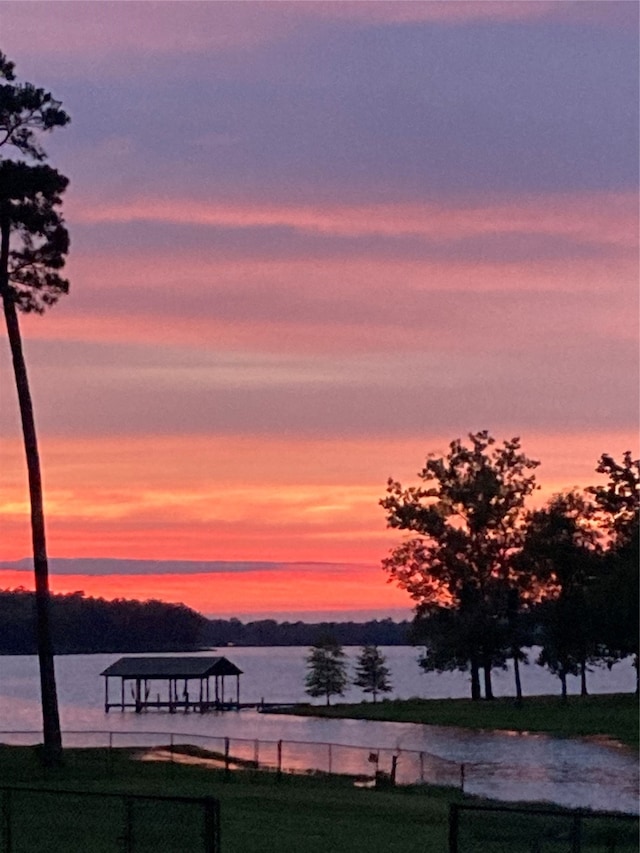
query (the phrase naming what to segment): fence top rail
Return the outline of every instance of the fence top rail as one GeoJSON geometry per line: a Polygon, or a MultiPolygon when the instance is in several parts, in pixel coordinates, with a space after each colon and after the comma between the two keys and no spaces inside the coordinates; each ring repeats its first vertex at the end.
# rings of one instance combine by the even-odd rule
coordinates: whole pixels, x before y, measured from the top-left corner
{"type": "MultiPolygon", "coordinates": [[[[447,759],[427,751],[390,745],[384,746],[377,746],[331,742],[309,741],[290,739],[286,738],[275,740],[263,738],[250,738],[189,732],[185,732],[114,730],[66,730],[62,732],[63,737],[78,735],[101,735],[117,737],[122,736],[133,736],[146,739],[152,737],[168,738],[173,745],[178,738],[183,738],[188,742],[192,739],[239,742],[243,743],[271,745],[285,744],[305,746],[333,747],[372,752],[401,753],[427,757],[445,764],[459,766],[460,762],[451,759],[447,759]]],[[[41,730],[0,730],[0,738],[4,735],[42,735],[41,730]]]]}
{"type": "Polygon", "coordinates": [[[640,820],[640,815],[635,815],[623,812],[599,811],[580,809],[545,808],[535,807],[529,808],[525,806],[465,804],[452,803],[449,810],[454,811],[512,812],[530,815],[565,817],[577,817],[591,819],[611,818],[637,822],[640,820]]]}
{"type": "Polygon", "coordinates": [[[92,797],[111,798],[140,801],[156,801],[197,805],[210,805],[219,802],[217,798],[210,796],[193,797],[178,795],[137,794],[126,792],[104,791],[92,791],[61,788],[45,788],[16,785],[4,785],[0,787],[0,792],[22,792],[38,794],[63,794],[92,797]]]}

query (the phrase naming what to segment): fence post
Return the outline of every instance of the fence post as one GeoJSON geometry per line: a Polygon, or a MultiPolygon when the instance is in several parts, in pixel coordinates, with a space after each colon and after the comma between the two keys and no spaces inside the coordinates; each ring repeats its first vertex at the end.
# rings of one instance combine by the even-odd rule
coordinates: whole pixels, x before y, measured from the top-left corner
{"type": "Polygon", "coordinates": [[[255,738],[254,743],[254,760],[256,769],[259,769],[259,740],[255,738]]]}
{"type": "Polygon", "coordinates": [[[458,840],[459,818],[459,812],[458,805],[452,802],[449,809],[449,853],[458,853],[458,840]]]}
{"type": "Polygon", "coordinates": [[[277,743],[277,773],[279,779],[282,773],[282,747],[283,741],[279,740],[277,743]]]}
{"type": "Polygon", "coordinates": [[[332,773],[332,745],[330,742],[328,745],[328,774],[331,775],[332,773]]]}
{"type": "Polygon", "coordinates": [[[228,778],[230,771],[230,741],[228,737],[224,737],[224,756],[225,774],[225,778],[228,778]]]}
{"type": "Polygon", "coordinates": [[[12,853],[12,823],[11,819],[12,813],[12,801],[11,790],[7,789],[4,789],[2,799],[3,825],[4,847],[6,853],[12,853]]]}
{"type": "Polygon", "coordinates": [[[464,793],[465,781],[465,764],[461,762],[460,769],[460,789],[462,793],[464,793]]]}
{"type": "Polygon", "coordinates": [[[221,848],[220,835],[220,814],[219,803],[214,797],[204,797],[204,853],[219,853],[221,848]]]}
{"type": "Polygon", "coordinates": [[[578,813],[574,813],[573,817],[571,835],[571,853],[581,853],[581,815],[578,813]]]}
{"type": "Polygon", "coordinates": [[[420,782],[424,784],[424,753],[421,751],[419,755],[420,765],[420,782]]]}

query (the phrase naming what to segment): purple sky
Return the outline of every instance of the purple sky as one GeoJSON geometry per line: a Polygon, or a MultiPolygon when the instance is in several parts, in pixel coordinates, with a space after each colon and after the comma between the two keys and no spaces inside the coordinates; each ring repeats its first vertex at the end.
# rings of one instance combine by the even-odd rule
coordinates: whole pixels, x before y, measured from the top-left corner
{"type": "MultiPolygon", "coordinates": [[[[51,551],[59,557],[378,563],[392,543],[377,504],[388,475],[411,478],[429,451],[445,450],[448,440],[487,427],[500,439],[520,434],[526,452],[542,460],[539,477],[546,491],[590,482],[599,453],[635,449],[638,418],[638,4],[630,2],[202,2],[5,2],[0,5],[0,47],[17,65],[18,76],[51,89],[72,115],[72,124],[47,141],[52,163],[72,179],[65,208],[72,238],[70,295],[45,318],[29,318],[24,326],[46,462],[51,551]]],[[[6,354],[0,362],[1,555],[14,560],[28,553],[18,429],[6,354]]],[[[380,598],[388,591],[380,572],[380,598]]]]}

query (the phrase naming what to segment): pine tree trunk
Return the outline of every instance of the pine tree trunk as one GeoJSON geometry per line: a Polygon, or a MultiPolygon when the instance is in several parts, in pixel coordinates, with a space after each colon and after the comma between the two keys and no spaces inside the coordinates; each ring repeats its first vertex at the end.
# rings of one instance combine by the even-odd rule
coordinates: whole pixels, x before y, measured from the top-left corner
{"type": "Polygon", "coordinates": [[[518,706],[522,705],[523,698],[521,681],[519,659],[519,649],[513,649],[512,654],[516,693],[516,702],[518,706]]]}
{"type": "Polygon", "coordinates": [[[44,760],[47,765],[59,764],[62,757],[62,745],[55,676],[54,659],[50,625],[50,600],[41,472],[33,409],[16,307],[9,291],[8,278],[9,224],[3,220],[1,228],[0,267],[0,287],[18,397],[28,474],[35,583],[36,627],[37,648],[39,661],[43,726],[44,760]]]}

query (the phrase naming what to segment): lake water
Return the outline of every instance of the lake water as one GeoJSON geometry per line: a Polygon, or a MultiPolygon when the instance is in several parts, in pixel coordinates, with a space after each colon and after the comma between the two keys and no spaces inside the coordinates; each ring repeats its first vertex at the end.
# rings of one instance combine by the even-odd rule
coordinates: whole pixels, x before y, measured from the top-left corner
{"type": "MultiPolygon", "coordinates": [[[[630,749],[611,743],[557,739],[544,735],[476,731],[410,724],[300,718],[245,711],[207,714],[104,712],[104,685],[100,673],[120,655],[68,655],[56,659],[61,721],[68,745],[106,744],[109,731],[115,745],[168,743],[169,737],[217,749],[225,736],[233,739],[232,753],[253,757],[255,739],[263,742],[261,760],[274,743],[284,739],[284,765],[293,768],[313,767],[341,772],[371,773],[370,752],[378,749],[381,769],[387,769],[392,754],[398,755],[399,781],[414,781],[422,773],[429,780],[457,781],[460,764],[465,763],[465,790],[499,799],[548,801],[571,807],[583,807],[638,812],[638,779],[636,755],[630,749]],[[328,749],[328,743],[345,745],[328,749]]],[[[225,655],[244,671],[241,681],[242,701],[296,702],[309,700],[304,691],[307,648],[233,648],[212,652],[225,655]]],[[[5,656],[0,661],[0,739],[5,742],[34,742],[41,725],[37,658],[28,656],[5,656]],[[23,736],[6,732],[31,732],[23,736]]],[[[425,674],[417,667],[417,650],[408,646],[384,648],[394,687],[390,697],[458,698],[469,694],[468,676],[462,673],[425,674]]],[[[588,677],[591,693],[633,691],[635,673],[630,661],[623,661],[611,670],[597,669],[588,677]]],[[[534,664],[523,668],[523,692],[530,695],[558,693],[559,681],[534,664]]],[[[510,672],[495,672],[495,695],[513,695],[513,677],[510,672]]],[[[350,702],[364,698],[360,690],[352,687],[344,697],[350,702]]],[[[351,668],[359,649],[346,649],[351,668]]],[[[570,690],[577,693],[579,680],[570,678],[570,690]]]]}

